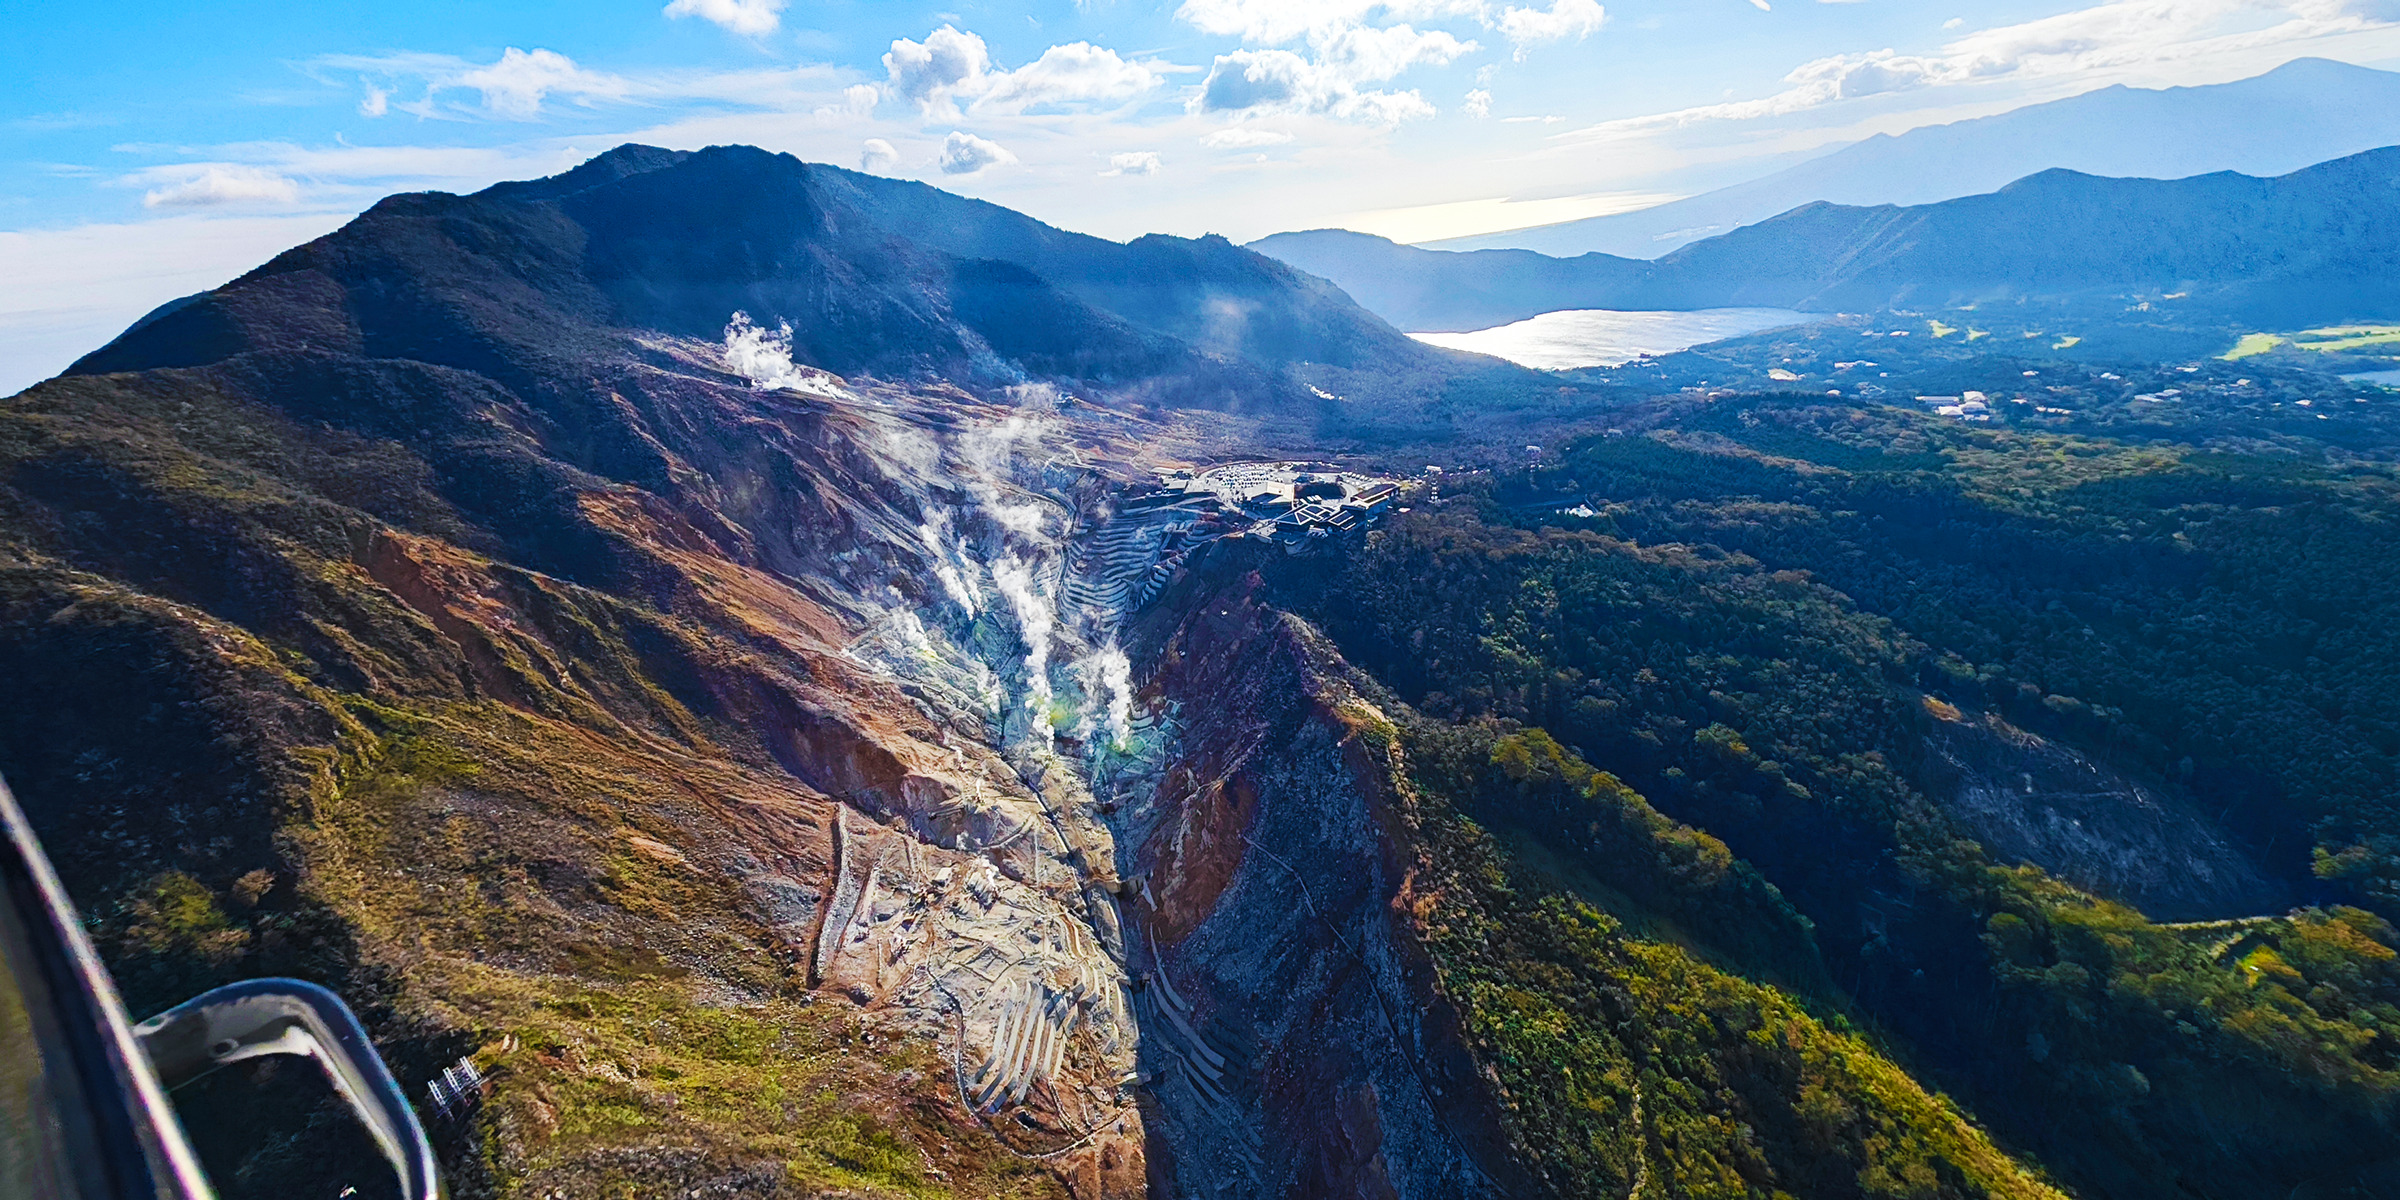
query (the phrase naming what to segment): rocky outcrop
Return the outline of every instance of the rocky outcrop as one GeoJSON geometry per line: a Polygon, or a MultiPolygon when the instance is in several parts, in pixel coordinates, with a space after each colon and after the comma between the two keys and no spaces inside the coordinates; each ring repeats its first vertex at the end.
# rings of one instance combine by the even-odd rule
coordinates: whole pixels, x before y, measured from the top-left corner
{"type": "Polygon", "coordinates": [[[1359,732],[1384,718],[1345,681],[1346,670],[1304,622],[1258,603],[1256,576],[1222,582],[1231,553],[1168,598],[1137,644],[1150,653],[1144,699],[1172,713],[1171,765],[1152,792],[1131,798],[1117,815],[1122,872],[1138,880],[1136,977],[1145,1024],[1142,1063],[1153,1096],[1157,1175],[1165,1194],[1432,1198],[1495,1191],[1488,1101],[1461,1047],[1401,898],[1410,857],[1395,839],[1395,763],[1359,732]]]}
{"type": "Polygon", "coordinates": [[[1946,814],[1999,861],[2031,864],[2091,892],[2125,901],[2160,921],[2195,921],[2283,912],[2295,902],[2289,890],[2262,872],[2251,855],[2210,818],[2170,789],[2123,775],[2072,749],[1985,714],[1970,714],[1934,700],[1926,705],[1935,718],[1928,742],[1928,790],[1946,814]]]}

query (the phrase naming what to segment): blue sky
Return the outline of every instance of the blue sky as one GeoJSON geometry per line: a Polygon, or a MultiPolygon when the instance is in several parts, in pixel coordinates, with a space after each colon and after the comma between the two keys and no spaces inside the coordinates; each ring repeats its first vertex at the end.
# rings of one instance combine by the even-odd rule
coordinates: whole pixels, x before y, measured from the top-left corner
{"type": "Polygon", "coordinates": [[[1282,229],[1342,224],[1414,241],[1594,215],[1739,181],[1858,137],[2003,110],[2115,83],[2162,86],[2240,79],[2304,55],[2400,65],[2400,0],[1938,0],[1621,0],[1189,0],[921,5],[752,0],[588,0],[578,3],[335,5],[243,0],[225,4],[22,5],[0,52],[0,226],[0,390],[49,374],[155,303],[217,283],[401,189],[463,190],[558,170],[626,139],[682,147],[740,141],[880,173],[920,178],[1101,236],[1218,232],[1244,240],[1282,229]]]}

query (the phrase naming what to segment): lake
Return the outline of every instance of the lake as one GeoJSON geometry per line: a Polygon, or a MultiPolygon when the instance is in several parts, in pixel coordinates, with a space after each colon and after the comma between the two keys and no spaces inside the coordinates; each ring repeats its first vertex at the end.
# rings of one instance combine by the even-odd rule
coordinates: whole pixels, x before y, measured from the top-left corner
{"type": "Polygon", "coordinates": [[[1461,333],[1410,333],[1411,338],[1433,345],[1496,356],[1529,367],[1552,370],[1619,365],[1643,355],[1661,355],[1728,338],[1820,320],[1818,315],[1773,308],[1725,308],[1683,311],[1561,310],[1495,328],[1461,333]]]}
{"type": "Polygon", "coordinates": [[[2341,376],[2344,380],[2352,382],[2363,382],[2390,388],[2400,388],[2400,370],[2381,371],[2349,374],[2341,376]]]}

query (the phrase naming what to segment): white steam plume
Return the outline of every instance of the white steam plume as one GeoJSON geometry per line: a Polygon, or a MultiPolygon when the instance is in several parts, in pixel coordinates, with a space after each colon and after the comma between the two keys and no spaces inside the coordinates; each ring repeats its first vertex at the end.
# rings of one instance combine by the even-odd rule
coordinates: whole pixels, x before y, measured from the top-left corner
{"type": "Polygon", "coordinates": [[[765,390],[787,389],[828,396],[839,396],[817,373],[795,365],[791,356],[793,330],[788,321],[783,321],[772,331],[756,326],[746,312],[736,311],[724,331],[725,357],[730,368],[750,381],[754,388],[765,390]]]}
{"type": "Polygon", "coordinates": [[[1132,687],[1129,658],[1113,640],[1076,664],[1077,673],[1083,680],[1086,693],[1095,697],[1105,694],[1106,702],[1105,718],[1113,747],[1121,751],[1129,746],[1131,738],[1132,687]]]}
{"type": "Polygon", "coordinates": [[[963,609],[971,621],[983,610],[984,597],[975,574],[975,565],[963,545],[953,548],[950,543],[950,513],[946,509],[929,506],[926,511],[926,521],[918,528],[919,535],[930,554],[936,576],[952,599],[963,609]]]}
{"type": "Polygon", "coordinates": [[[994,582],[1016,612],[1027,649],[1025,664],[1027,696],[1024,704],[1033,715],[1039,738],[1048,743],[1053,732],[1050,720],[1053,692],[1048,673],[1054,619],[1051,598],[1035,591],[1035,569],[1012,553],[1003,557],[993,568],[994,582]]]}

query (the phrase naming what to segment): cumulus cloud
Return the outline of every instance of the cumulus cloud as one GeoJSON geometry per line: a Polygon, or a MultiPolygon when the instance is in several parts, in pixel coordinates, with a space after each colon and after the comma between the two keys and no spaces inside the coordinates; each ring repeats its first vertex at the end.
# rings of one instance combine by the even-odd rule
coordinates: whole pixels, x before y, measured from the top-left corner
{"type": "Polygon", "coordinates": [[[1845,100],[1930,88],[2017,79],[2094,75],[2168,65],[2219,54],[2299,45],[2317,39],[2400,24],[2400,0],[2116,0],[2033,21],[1965,34],[1931,55],[1901,55],[1889,49],[1828,56],[1801,64],[1785,77],[1786,88],[1766,97],[1708,105],[1609,122],[1576,131],[1575,137],[1614,138],[1710,121],[1753,119],[1784,115],[1845,100]]]}
{"type": "Polygon", "coordinates": [[[812,114],[820,121],[829,122],[847,118],[863,118],[871,115],[880,99],[879,89],[872,84],[857,84],[844,88],[837,103],[818,106],[812,114]]]}
{"type": "Polygon", "coordinates": [[[948,134],[937,162],[940,172],[955,175],[975,174],[993,166],[1016,162],[1016,157],[1004,147],[993,141],[954,129],[948,134]]]}
{"type": "Polygon", "coordinates": [[[781,11],[786,7],[787,0],[673,0],[663,10],[665,16],[671,19],[696,16],[736,33],[751,37],[760,37],[773,32],[779,27],[781,11]]]}
{"type": "Polygon", "coordinates": [[[1317,114],[1378,125],[1389,125],[1434,114],[1434,108],[1415,90],[1400,92],[1364,89],[1341,73],[1288,50],[1241,50],[1217,57],[1190,106],[1195,112],[1237,114],[1276,112],[1317,114]]]}
{"type": "Polygon", "coordinates": [[[299,187],[291,178],[264,168],[234,164],[205,164],[182,179],[144,192],[144,206],[154,208],[190,208],[256,204],[289,204],[299,200],[299,187]]]}
{"type": "Polygon", "coordinates": [[[1158,173],[1162,168],[1161,156],[1153,151],[1114,153],[1110,158],[1110,168],[1099,173],[1105,177],[1132,175],[1146,176],[1158,173]]]}
{"type": "Polygon", "coordinates": [[[1159,76],[1151,67],[1122,59],[1113,51],[1084,42],[1050,46],[1037,61],[996,77],[990,89],[975,102],[978,108],[997,106],[1021,108],[1038,104],[1080,101],[1119,101],[1132,98],[1158,85],[1159,76]]]}
{"type": "Polygon", "coordinates": [[[920,41],[896,39],[883,59],[892,93],[914,104],[929,118],[959,115],[961,100],[973,111],[1018,111],[1035,106],[1089,102],[1118,102],[1135,97],[1159,85],[1159,70],[1148,64],[1127,61],[1109,49],[1082,42],[1050,46],[1037,60],[1012,70],[996,70],[982,37],[946,24],[920,41]]]}
{"type": "Polygon", "coordinates": [[[1516,46],[1515,57],[1522,61],[1532,45],[1573,39],[1580,40],[1601,29],[1606,19],[1605,8],[1594,0],[1553,0],[1547,9],[1511,6],[1501,12],[1496,28],[1516,46]]]}
{"type": "Polygon", "coordinates": [[[1491,109],[1492,95],[1487,89],[1477,88],[1466,93],[1462,107],[1467,114],[1476,118],[1488,117],[1491,109]]]}
{"type": "Polygon", "coordinates": [[[1434,109],[1415,89],[1402,92],[1375,90],[1365,85],[1386,81],[1419,64],[1444,65],[1478,47],[1442,31],[1420,32],[1404,24],[1379,29],[1360,26],[1323,29],[1310,36],[1314,59],[1285,49],[1239,50],[1217,57],[1190,104],[1193,111],[1215,113],[1286,112],[1318,114],[1382,125],[1433,115],[1434,109]]]}
{"type": "Polygon", "coordinates": [[[1418,31],[1406,24],[1383,28],[1351,27],[1311,39],[1310,44],[1317,54],[1320,65],[1354,82],[1381,82],[1422,64],[1444,65],[1479,48],[1474,41],[1462,41],[1446,31],[1418,31]]]}
{"type": "Polygon", "coordinates": [[[530,52],[508,46],[498,62],[457,75],[455,84],[480,91],[484,107],[493,115],[514,120],[533,120],[539,117],[544,99],[554,91],[586,99],[597,97],[622,97],[627,90],[624,82],[612,76],[583,70],[567,56],[542,48],[530,52]]]}
{"type": "MultiPolygon", "coordinates": [[[[1292,112],[1314,114],[1383,125],[1434,114],[1420,92],[1372,88],[1418,66],[1443,66],[1481,47],[1444,30],[1420,30],[1407,23],[1373,25],[1367,18],[1472,16],[1487,27],[1486,4],[1433,0],[1396,0],[1386,3],[1358,3],[1353,0],[1187,0],[1177,15],[1205,32],[1235,36],[1267,48],[1237,50],[1217,57],[1188,107],[1202,113],[1292,112]],[[1306,53],[1280,47],[1285,43],[1305,43],[1306,53]]],[[[1592,0],[1555,0],[1562,5],[1592,0]]]]}
{"type": "Polygon", "coordinates": [[[943,111],[956,112],[951,96],[963,85],[977,84],[987,75],[990,62],[986,45],[981,37],[946,24],[929,35],[923,43],[904,38],[893,41],[891,49],[882,59],[894,94],[918,105],[929,117],[943,111]]]}
{"type": "Polygon", "coordinates": [[[901,156],[891,142],[881,138],[868,138],[862,143],[858,168],[863,172],[877,174],[886,173],[898,165],[901,156]]]}

